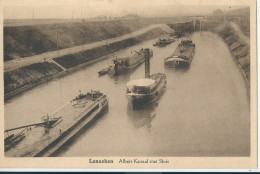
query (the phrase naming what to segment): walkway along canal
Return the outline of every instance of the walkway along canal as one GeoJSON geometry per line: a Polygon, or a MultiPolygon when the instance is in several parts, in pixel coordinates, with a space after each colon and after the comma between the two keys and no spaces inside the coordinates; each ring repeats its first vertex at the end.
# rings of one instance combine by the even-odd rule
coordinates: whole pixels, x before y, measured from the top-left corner
{"type": "Polygon", "coordinates": [[[142,48],[152,48],[154,54],[151,60],[151,74],[159,72],[167,74],[167,86],[166,91],[158,102],[139,110],[134,111],[128,108],[126,96],[126,84],[129,80],[144,77],[144,63],[131,74],[118,76],[114,78],[107,76],[98,77],[98,71],[108,66],[114,57],[110,56],[107,60],[102,61],[62,78],[51,81],[12,99],[5,103],[5,129],[27,124],[38,122],[42,116],[51,113],[77,95],[78,91],[86,92],[92,89],[106,93],[109,99],[109,111],[91,127],[85,131],[67,147],[60,152],[58,156],[250,156],[250,118],[249,103],[246,86],[243,77],[223,40],[212,32],[195,32],[190,37],[196,45],[196,52],[191,65],[189,69],[173,69],[164,67],[164,58],[172,54],[180,40],[162,48],[152,46],[158,38],[119,51],[113,54],[118,57],[130,55],[131,50],[138,50],[142,48]]]}

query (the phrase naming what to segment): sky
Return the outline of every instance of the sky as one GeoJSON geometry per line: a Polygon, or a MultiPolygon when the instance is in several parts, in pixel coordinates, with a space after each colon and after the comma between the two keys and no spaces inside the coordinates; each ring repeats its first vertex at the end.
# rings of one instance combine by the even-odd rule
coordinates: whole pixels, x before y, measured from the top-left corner
{"type": "Polygon", "coordinates": [[[241,7],[240,5],[247,5],[248,1],[242,0],[224,0],[213,1],[195,0],[198,2],[187,0],[6,0],[3,7],[4,17],[6,19],[35,19],[66,18],[70,19],[73,18],[91,18],[99,16],[110,16],[112,17],[123,16],[127,14],[136,14],[140,16],[147,17],[169,17],[181,15],[198,15],[211,14],[215,10],[219,8],[225,11],[229,10],[230,8],[235,9],[241,7]],[[214,1],[214,6],[212,5],[214,1]]]}

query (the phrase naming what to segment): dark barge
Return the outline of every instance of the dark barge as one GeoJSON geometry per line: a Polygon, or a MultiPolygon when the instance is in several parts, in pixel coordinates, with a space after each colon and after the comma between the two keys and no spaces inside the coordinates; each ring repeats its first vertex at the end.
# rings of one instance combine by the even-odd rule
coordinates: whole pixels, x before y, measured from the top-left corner
{"type": "MultiPolygon", "coordinates": [[[[115,58],[113,61],[113,65],[108,67],[108,74],[111,76],[119,75],[128,73],[129,72],[133,70],[139,65],[143,63],[145,59],[145,53],[143,48],[138,51],[134,51],[133,55],[131,57],[115,58]]],[[[150,57],[154,56],[153,55],[153,51],[151,49],[150,51],[150,57]]]]}
{"type": "Polygon", "coordinates": [[[182,40],[180,44],[178,46],[174,52],[171,56],[164,59],[164,64],[169,67],[174,67],[178,68],[185,67],[189,67],[191,63],[195,53],[195,44],[191,41],[193,40],[182,40]]]}
{"type": "Polygon", "coordinates": [[[152,45],[155,46],[163,47],[172,43],[176,40],[169,38],[167,39],[160,39],[154,44],[152,45]]]}

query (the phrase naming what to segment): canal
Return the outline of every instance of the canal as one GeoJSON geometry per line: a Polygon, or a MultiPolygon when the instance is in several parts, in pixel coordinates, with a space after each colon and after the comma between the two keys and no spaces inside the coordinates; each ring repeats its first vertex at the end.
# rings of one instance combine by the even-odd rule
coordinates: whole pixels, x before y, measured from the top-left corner
{"type": "Polygon", "coordinates": [[[174,156],[250,156],[250,106],[245,83],[243,77],[223,40],[215,34],[208,32],[195,32],[190,37],[196,45],[196,52],[192,63],[189,69],[169,69],[164,67],[163,58],[169,56],[174,50],[180,40],[172,44],[162,48],[152,46],[157,39],[150,40],[117,52],[102,61],[59,79],[53,80],[12,99],[5,103],[5,129],[41,121],[42,116],[52,112],[76,96],[79,90],[86,92],[90,90],[99,90],[107,94],[109,101],[109,111],[76,139],[60,152],[58,156],[174,156]],[[112,78],[106,75],[99,78],[97,72],[110,64],[113,57],[129,56],[132,50],[137,50],[148,47],[153,49],[154,55],[151,59],[151,73],[161,72],[167,75],[167,85],[165,93],[158,102],[138,110],[133,111],[127,106],[126,91],[126,84],[129,80],[144,77],[144,63],[130,74],[112,78]]]}

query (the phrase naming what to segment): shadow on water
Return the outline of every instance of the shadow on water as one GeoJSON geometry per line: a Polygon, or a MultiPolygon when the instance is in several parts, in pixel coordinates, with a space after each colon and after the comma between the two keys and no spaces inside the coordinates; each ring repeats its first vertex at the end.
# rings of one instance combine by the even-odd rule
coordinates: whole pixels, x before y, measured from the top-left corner
{"type": "Polygon", "coordinates": [[[190,67],[189,65],[188,67],[176,68],[172,67],[164,66],[166,74],[167,73],[184,73],[189,71],[190,67]]]}
{"type": "Polygon", "coordinates": [[[125,83],[129,81],[130,79],[131,72],[128,73],[120,75],[118,75],[111,77],[113,80],[115,84],[125,83]]]}

